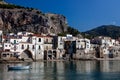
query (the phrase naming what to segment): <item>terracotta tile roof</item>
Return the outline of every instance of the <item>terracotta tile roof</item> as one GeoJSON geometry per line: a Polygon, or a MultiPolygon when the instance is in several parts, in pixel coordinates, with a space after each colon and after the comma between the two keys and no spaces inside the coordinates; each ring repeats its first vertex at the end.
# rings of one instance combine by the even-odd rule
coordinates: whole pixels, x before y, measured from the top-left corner
{"type": "Polygon", "coordinates": [[[17,37],[13,36],[8,36],[10,37],[6,36],[3,36],[4,39],[8,39],[6,38],[13,39],[21,39],[21,36],[15,36],[17,37]]]}

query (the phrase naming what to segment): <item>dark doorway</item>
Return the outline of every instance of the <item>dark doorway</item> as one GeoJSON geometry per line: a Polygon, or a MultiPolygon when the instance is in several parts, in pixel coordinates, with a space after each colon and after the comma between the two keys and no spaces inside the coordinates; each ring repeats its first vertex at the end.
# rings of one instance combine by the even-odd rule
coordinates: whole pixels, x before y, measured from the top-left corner
{"type": "Polygon", "coordinates": [[[44,60],[47,60],[47,51],[45,49],[44,54],[44,60]]]}

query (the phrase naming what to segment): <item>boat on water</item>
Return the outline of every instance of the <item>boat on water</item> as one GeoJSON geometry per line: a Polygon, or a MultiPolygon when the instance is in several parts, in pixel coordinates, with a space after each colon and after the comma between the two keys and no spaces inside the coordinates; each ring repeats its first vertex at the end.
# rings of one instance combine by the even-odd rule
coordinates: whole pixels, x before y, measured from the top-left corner
{"type": "Polygon", "coordinates": [[[27,70],[31,69],[31,66],[8,66],[8,70],[27,70]]]}

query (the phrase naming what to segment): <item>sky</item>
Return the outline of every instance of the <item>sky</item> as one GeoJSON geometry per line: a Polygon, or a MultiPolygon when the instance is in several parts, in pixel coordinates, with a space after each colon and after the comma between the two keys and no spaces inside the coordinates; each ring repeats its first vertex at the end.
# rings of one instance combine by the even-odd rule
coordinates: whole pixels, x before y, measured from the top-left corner
{"type": "Polygon", "coordinates": [[[60,14],[64,15],[67,19],[68,25],[74,28],[79,30],[81,32],[87,31],[102,25],[120,25],[120,0],[4,0],[7,2],[14,4],[23,6],[28,7],[30,7],[38,9],[43,12],[46,13],[51,13],[60,14]]]}

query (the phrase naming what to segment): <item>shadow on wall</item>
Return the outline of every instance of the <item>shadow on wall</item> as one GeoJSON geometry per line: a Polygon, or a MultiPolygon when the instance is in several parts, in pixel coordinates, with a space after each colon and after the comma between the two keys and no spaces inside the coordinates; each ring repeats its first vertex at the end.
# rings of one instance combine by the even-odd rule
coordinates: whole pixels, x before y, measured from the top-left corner
{"type": "Polygon", "coordinates": [[[26,51],[25,49],[21,55],[20,54],[21,58],[21,59],[25,60],[26,59],[32,59],[34,61],[33,55],[30,50],[26,49],[26,51]]]}

